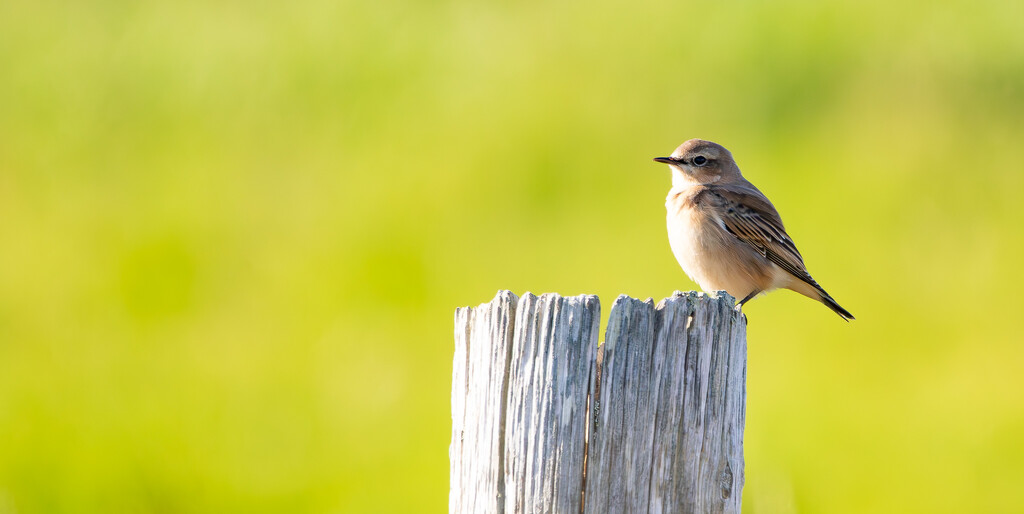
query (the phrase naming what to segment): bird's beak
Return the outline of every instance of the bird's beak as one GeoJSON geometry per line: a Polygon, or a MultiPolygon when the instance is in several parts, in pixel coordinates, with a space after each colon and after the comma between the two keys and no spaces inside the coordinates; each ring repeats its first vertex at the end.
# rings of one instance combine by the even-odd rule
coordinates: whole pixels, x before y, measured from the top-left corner
{"type": "Polygon", "coordinates": [[[658,162],[672,165],[673,164],[677,164],[676,160],[670,157],[657,157],[652,160],[658,162]]]}

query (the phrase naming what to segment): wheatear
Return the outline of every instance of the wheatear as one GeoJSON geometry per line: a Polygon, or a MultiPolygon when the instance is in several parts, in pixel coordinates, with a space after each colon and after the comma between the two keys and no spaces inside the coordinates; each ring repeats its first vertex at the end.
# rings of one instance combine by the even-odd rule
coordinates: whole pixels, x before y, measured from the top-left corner
{"type": "Polygon", "coordinates": [[[730,152],[719,144],[699,139],[691,139],[678,147],[670,157],[657,157],[655,161],[668,164],[672,172],[672,187],[666,199],[668,233],[671,249],[685,273],[705,291],[724,290],[736,298],[741,298],[738,308],[757,295],[779,288],[787,288],[821,302],[846,320],[854,319],[853,315],[841,307],[809,274],[797,249],[784,228],[781,218],[772,203],[752,184],[743,177],[730,152]]]}

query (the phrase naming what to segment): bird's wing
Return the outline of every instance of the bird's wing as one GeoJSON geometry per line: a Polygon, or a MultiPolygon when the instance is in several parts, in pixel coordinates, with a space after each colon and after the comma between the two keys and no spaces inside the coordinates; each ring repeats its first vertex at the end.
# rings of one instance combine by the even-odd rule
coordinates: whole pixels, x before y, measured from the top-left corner
{"type": "Polygon", "coordinates": [[[714,208],[725,229],[740,240],[750,245],[769,260],[796,277],[820,290],[820,287],[806,270],[802,257],[786,232],[779,214],[769,200],[753,186],[739,185],[726,185],[722,186],[709,186],[703,193],[714,208]]]}

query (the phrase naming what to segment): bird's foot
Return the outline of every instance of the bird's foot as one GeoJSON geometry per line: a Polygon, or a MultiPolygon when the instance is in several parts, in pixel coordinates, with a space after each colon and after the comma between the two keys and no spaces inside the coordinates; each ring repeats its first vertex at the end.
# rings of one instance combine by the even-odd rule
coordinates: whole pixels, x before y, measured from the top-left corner
{"type": "Polygon", "coordinates": [[[735,312],[737,312],[743,319],[745,323],[745,324],[749,325],[748,317],[746,315],[744,311],[743,313],[742,306],[743,308],[743,303],[738,303],[734,308],[735,312]]]}

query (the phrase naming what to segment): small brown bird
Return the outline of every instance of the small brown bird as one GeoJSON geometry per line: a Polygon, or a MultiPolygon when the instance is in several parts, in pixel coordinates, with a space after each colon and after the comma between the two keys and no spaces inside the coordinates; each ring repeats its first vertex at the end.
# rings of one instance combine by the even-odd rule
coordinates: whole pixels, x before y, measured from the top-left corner
{"type": "Polygon", "coordinates": [[[784,228],[781,218],[772,203],[752,184],[743,177],[730,152],[721,145],[705,140],[691,139],[678,147],[670,157],[656,157],[655,161],[668,164],[672,172],[672,187],[666,199],[668,235],[671,249],[685,273],[706,291],[724,290],[736,298],[741,298],[738,307],[758,295],[779,288],[787,288],[821,302],[846,320],[854,319],[853,315],[839,305],[811,276],[805,268],[802,257],[784,228]]]}

